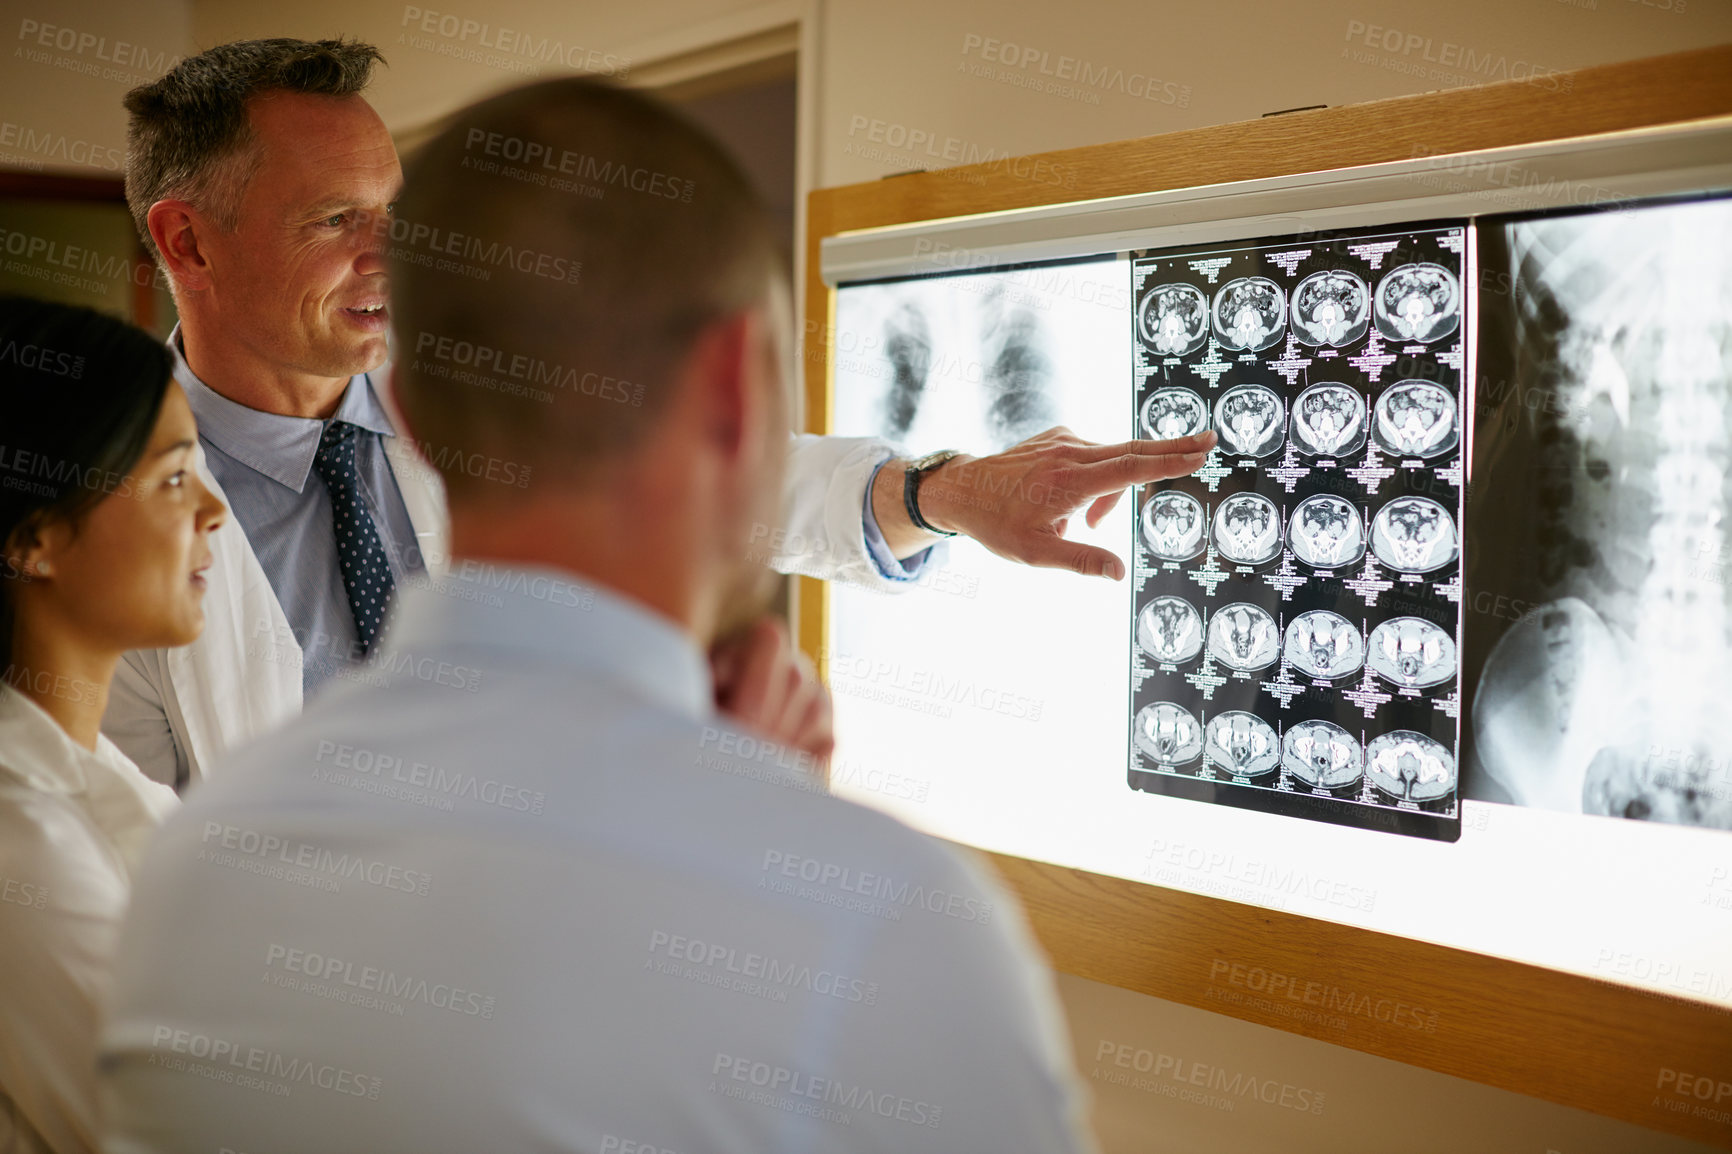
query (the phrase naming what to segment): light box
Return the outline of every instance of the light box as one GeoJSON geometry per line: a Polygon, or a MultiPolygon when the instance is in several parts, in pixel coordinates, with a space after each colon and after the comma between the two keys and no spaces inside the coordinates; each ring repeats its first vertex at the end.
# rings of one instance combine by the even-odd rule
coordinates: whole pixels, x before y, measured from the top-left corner
{"type": "MultiPolygon", "coordinates": [[[[1061,969],[1682,1133],[1732,1140],[1732,1117],[1681,1099],[1662,1071],[1732,1064],[1732,528],[1732,117],[1666,123],[1731,58],[1646,63],[1581,72],[1568,109],[1507,85],[1055,154],[1084,179],[1069,200],[984,167],[814,194],[808,306],[809,406],[825,431],[985,455],[1056,424],[1100,443],[1214,428],[1223,441],[1200,472],[1130,494],[1093,530],[1076,517],[1069,535],[1113,550],[1131,564],[1123,583],[1015,565],[964,539],[901,597],[844,587],[803,594],[802,638],[819,643],[837,705],[836,792],[997,856],[1061,969]],[[1233,984],[1241,971],[1337,1000],[1294,1007],[1233,984]],[[1400,1026],[1355,1016],[1385,1002],[1412,1010],[1400,1026]],[[1391,133],[1440,142],[1389,155],[1391,133]],[[1638,79],[1653,108],[1619,103],[1638,79]]],[[[987,511],[1040,495],[982,490],[968,497],[987,511]]],[[[1706,101],[1732,111],[1732,84],[1706,101]]]]}

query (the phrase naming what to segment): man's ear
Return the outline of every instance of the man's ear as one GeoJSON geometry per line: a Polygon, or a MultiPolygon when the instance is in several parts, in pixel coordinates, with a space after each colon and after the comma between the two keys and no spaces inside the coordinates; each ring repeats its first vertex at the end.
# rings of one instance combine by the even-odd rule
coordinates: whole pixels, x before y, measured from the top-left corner
{"type": "Polygon", "coordinates": [[[147,212],[147,227],[172,283],[189,291],[200,291],[210,286],[212,269],[202,241],[215,230],[213,223],[188,201],[165,198],[154,203],[147,212]]]}
{"type": "Polygon", "coordinates": [[[752,395],[758,368],[754,362],[760,354],[757,329],[761,321],[752,309],[730,314],[706,326],[698,335],[687,358],[688,387],[696,389],[706,437],[729,458],[749,451],[758,398],[752,395]]]}

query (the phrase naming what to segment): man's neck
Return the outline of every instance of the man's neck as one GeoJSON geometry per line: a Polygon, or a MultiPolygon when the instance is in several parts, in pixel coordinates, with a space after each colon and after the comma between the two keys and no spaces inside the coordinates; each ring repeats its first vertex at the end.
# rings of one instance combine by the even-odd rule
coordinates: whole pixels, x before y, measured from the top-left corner
{"type": "Polygon", "coordinates": [[[715,598],[705,593],[707,579],[694,552],[695,530],[662,510],[659,518],[647,502],[596,501],[552,500],[519,502],[505,508],[452,508],[451,551],[454,570],[465,560],[508,566],[546,566],[561,569],[594,582],[650,610],[672,623],[701,647],[708,647],[716,626],[715,598]]]}
{"type": "Polygon", "coordinates": [[[322,420],[331,416],[338,406],[351,379],[318,377],[271,364],[243,346],[206,339],[206,325],[183,319],[180,330],[181,352],[194,375],[217,394],[248,408],[272,414],[322,420]]]}

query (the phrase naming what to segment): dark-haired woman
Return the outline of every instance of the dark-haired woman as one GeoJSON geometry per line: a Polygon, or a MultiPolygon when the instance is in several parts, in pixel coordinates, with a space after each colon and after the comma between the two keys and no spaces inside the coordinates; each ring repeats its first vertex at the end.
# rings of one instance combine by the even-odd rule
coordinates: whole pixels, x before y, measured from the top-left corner
{"type": "Polygon", "coordinates": [[[0,299],[0,1150],[98,1150],[94,1060],[99,1001],[136,866],[151,832],[176,803],[172,790],[149,780],[98,731],[116,664],[126,649],[187,644],[200,634],[210,534],[227,513],[196,473],[197,428],[164,346],[137,329],[93,311],[17,298],[0,299]]]}

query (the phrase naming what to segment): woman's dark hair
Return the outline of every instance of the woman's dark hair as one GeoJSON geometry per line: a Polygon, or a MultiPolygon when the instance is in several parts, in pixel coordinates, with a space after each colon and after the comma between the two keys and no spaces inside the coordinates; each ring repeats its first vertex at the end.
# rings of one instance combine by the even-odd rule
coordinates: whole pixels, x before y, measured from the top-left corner
{"type": "Polygon", "coordinates": [[[75,522],[107,494],[132,492],[127,474],[144,453],[172,378],[173,361],[165,345],[136,327],[95,310],[15,296],[0,296],[0,664],[10,662],[14,615],[12,587],[28,578],[10,559],[36,526],[55,520],[75,522]]]}

